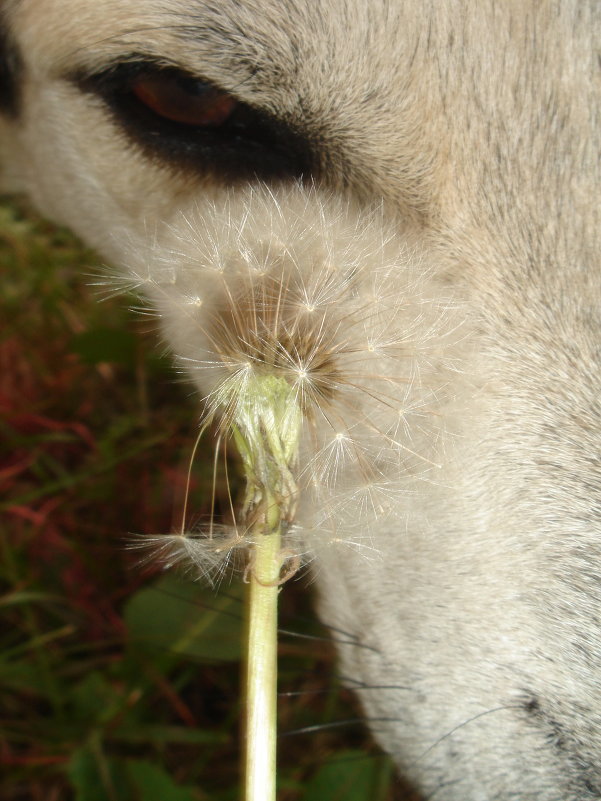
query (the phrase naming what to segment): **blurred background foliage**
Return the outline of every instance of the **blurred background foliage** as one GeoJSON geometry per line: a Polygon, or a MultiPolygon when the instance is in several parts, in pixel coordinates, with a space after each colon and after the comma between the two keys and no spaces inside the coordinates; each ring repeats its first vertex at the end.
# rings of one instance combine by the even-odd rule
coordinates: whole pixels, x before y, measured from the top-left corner
{"type": "MultiPolygon", "coordinates": [[[[190,388],[177,377],[158,339],[155,321],[128,310],[128,297],[104,297],[93,284],[101,270],[98,259],[65,232],[37,218],[21,203],[3,203],[0,214],[0,800],[13,801],[227,801],[239,798],[240,635],[243,628],[240,581],[225,582],[216,590],[139,563],[139,554],[124,547],[129,533],[156,533],[173,529],[182,506],[189,457],[197,430],[198,406],[190,388]]],[[[311,609],[308,576],[290,583],[281,594],[280,712],[279,800],[284,801],[391,801],[402,797],[388,760],[379,754],[356,719],[360,713],[351,694],[337,686],[333,648],[311,609]]],[[[212,468],[211,439],[207,436],[193,470],[190,506],[199,521],[209,513],[212,468]]],[[[218,497],[225,497],[224,479],[219,476],[218,497]]]]}

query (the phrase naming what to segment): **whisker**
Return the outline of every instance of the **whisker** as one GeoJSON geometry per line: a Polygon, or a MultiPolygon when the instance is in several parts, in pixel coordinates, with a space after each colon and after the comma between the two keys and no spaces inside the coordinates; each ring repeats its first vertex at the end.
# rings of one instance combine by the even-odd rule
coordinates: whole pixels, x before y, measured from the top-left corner
{"type": "Polygon", "coordinates": [[[438,787],[434,791],[434,792],[425,797],[422,801],[431,801],[440,791],[453,786],[460,784],[461,779],[455,779],[453,780],[445,781],[440,783],[438,787]]]}
{"type": "Polygon", "coordinates": [[[484,717],[501,711],[514,709],[519,710],[524,707],[517,705],[505,705],[486,710],[475,715],[463,721],[459,724],[448,731],[428,747],[424,752],[419,755],[412,765],[415,765],[422,760],[435,748],[458,731],[468,725],[484,717]]]}
{"type": "MultiPolygon", "coordinates": [[[[178,600],[185,600],[192,605],[202,610],[226,616],[241,622],[244,620],[243,615],[224,608],[213,606],[205,602],[198,601],[197,599],[187,599],[178,594],[161,587],[152,587],[153,591],[160,593],[178,600]]],[[[227,594],[220,590],[219,597],[225,597],[242,605],[241,599],[235,596],[227,594]]]]}
{"type": "Polygon", "coordinates": [[[366,644],[362,643],[356,639],[342,639],[330,636],[325,636],[311,635],[292,631],[288,629],[279,628],[278,633],[298,639],[302,639],[310,641],[334,643],[340,645],[349,645],[378,653],[378,650],[366,644]]]}
{"type": "Polygon", "coordinates": [[[306,734],[348,726],[357,725],[365,726],[366,720],[370,723],[377,722],[396,722],[400,719],[396,718],[378,717],[365,719],[360,717],[346,719],[318,724],[311,725],[279,733],[279,738],[291,737],[302,734],[306,734]]]}
{"type": "Polygon", "coordinates": [[[317,689],[293,691],[288,691],[278,692],[278,697],[286,698],[290,698],[306,696],[312,696],[332,694],[336,694],[340,692],[340,687],[335,685],[329,687],[317,689]]]}
{"type": "Polygon", "coordinates": [[[415,688],[408,686],[392,684],[393,685],[381,684],[368,684],[360,680],[354,679],[350,677],[339,675],[336,678],[346,687],[350,682],[351,686],[347,688],[353,691],[382,690],[402,690],[410,692],[413,692],[415,688]]]}

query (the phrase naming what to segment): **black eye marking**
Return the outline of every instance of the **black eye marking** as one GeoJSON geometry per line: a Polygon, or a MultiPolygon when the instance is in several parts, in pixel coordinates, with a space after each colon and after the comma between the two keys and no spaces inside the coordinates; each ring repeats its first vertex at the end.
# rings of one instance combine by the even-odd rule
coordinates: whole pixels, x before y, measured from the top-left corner
{"type": "Polygon", "coordinates": [[[9,38],[0,18],[0,111],[14,117],[18,116],[20,100],[18,89],[20,75],[22,71],[21,59],[16,47],[9,38]]]}
{"type": "Polygon", "coordinates": [[[103,100],[115,120],[131,139],[150,157],[183,169],[209,173],[232,182],[254,178],[299,178],[312,176],[313,159],[308,141],[297,129],[264,110],[248,105],[211,83],[181,70],[151,61],[129,58],[93,74],[77,74],[71,78],[82,90],[94,94],[103,100]]]}

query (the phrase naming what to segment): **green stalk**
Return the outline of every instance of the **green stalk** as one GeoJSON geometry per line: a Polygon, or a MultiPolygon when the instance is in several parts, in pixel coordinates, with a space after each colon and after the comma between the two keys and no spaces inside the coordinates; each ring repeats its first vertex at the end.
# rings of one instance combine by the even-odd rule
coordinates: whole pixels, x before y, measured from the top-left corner
{"type": "Polygon", "coordinates": [[[230,425],[234,440],[242,458],[247,485],[242,517],[253,539],[247,571],[249,584],[246,686],[245,801],[276,801],[277,679],[277,608],[282,562],[282,536],[294,515],[298,493],[293,474],[298,455],[302,415],[294,391],[284,379],[268,374],[245,382],[243,390],[224,398],[233,413],[230,425]]]}
{"type": "Polygon", "coordinates": [[[249,581],[248,633],[246,679],[245,801],[276,801],[277,675],[277,611],[279,587],[281,533],[279,524],[273,532],[259,533],[254,547],[253,566],[249,581]]]}

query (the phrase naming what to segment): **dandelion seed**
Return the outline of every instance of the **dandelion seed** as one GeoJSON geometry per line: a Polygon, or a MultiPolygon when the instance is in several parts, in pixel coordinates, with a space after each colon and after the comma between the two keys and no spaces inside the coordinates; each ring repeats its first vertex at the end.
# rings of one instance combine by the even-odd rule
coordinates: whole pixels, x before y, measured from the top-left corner
{"type": "MultiPolygon", "coordinates": [[[[210,418],[218,422],[222,443],[233,440],[242,450],[268,446],[261,459],[247,457],[246,468],[258,481],[268,483],[275,466],[282,471],[276,502],[286,508],[283,548],[308,561],[327,540],[358,541],[357,525],[371,529],[380,515],[403,514],[401,500],[416,476],[425,475],[438,463],[437,450],[441,435],[436,409],[445,399],[444,369],[456,367],[445,353],[458,338],[457,307],[435,283],[432,268],[388,226],[382,209],[364,209],[325,197],[317,188],[269,189],[258,186],[210,201],[204,208],[191,207],[155,233],[150,250],[136,249],[122,287],[141,294],[160,315],[166,340],[175,348],[179,367],[194,378],[204,398],[203,426],[210,418]],[[276,437],[297,439],[297,456],[288,464],[276,437]],[[278,407],[280,392],[291,411],[264,411],[267,397],[278,407]]],[[[243,531],[257,502],[249,489],[233,527],[243,531]]],[[[214,570],[215,548],[193,533],[196,565],[206,547],[209,573],[214,570]]],[[[234,558],[226,547],[216,552],[226,561],[234,558]]]]}
{"type": "Polygon", "coordinates": [[[408,255],[397,232],[385,228],[382,210],[368,210],[326,198],[318,190],[299,187],[289,190],[254,187],[210,202],[204,210],[190,209],[157,231],[150,250],[140,252],[142,263],[133,263],[124,286],[144,296],[161,318],[164,335],[176,352],[179,364],[197,382],[205,400],[200,430],[212,423],[217,427],[216,463],[220,443],[233,443],[241,456],[246,486],[239,509],[230,496],[231,524],[210,523],[207,531],[189,532],[185,525],[186,504],[180,533],[145,539],[146,547],[167,566],[182,564],[195,576],[217,584],[231,566],[240,568],[250,585],[247,705],[249,709],[246,796],[250,800],[275,798],[275,716],[276,614],[278,587],[325,547],[351,547],[370,558],[379,550],[374,523],[395,518],[410,487],[406,479],[434,467],[432,446],[440,437],[427,431],[425,412],[441,398],[440,353],[451,330],[446,309],[416,273],[416,260],[408,255]]]}

